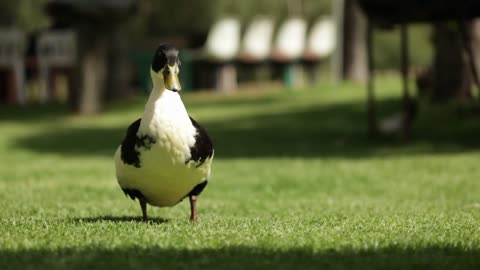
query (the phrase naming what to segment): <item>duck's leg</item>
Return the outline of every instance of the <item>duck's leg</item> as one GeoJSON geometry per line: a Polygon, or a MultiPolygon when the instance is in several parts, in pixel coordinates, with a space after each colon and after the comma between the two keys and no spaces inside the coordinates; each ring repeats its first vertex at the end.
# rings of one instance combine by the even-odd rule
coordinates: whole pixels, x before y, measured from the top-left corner
{"type": "Polygon", "coordinates": [[[145,200],[143,199],[139,199],[140,204],[142,211],[143,217],[143,221],[146,222],[148,221],[147,210],[147,205],[145,200]]]}
{"type": "Polygon", "coordinates": [[[197,220],[196,210],[196,206],[197,196],[195,195],[190,195],[189,197],[191,212],[191,216],[190,218],[193,223],[195,223],[197,220]]]}

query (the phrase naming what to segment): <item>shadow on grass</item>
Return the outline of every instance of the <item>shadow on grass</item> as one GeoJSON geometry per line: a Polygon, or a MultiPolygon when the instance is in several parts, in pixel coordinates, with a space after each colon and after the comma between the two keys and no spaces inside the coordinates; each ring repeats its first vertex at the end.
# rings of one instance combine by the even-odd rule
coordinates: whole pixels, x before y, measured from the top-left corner
{"type": "Polygon", "coordinates": [[[207,109],[225,107],[225,108],[246,106],[259,105],[266,106],[278,102],[279,98],[278,94],[285,94],[284,93],[277,93],[276,92],[277,96],[268,95],[264,96],[256,96],[254,95],[250,97],[243,97],[233,96],[230,98],[227,96],[221,94],[216,96],[209,95],[203,99],[199,100],[198,97],[190,104],[188,96],[183,99],[187,104],[187,109],[200,109],[209,108],[207,109]]]}
{"type": "Polygon", "coordinates": [[[27,107],[20,106],[14,105],[6,105],[2,104],[0,110],[0,122],[5,121],[10,121],[29,122],[46,120],[51,121],[60,118],[69,113],[68,108],[64,105],[40,105],[32,104],[27,107]]]}
{"type": "Polygon", "coordinates": [[[26,149],[41,153],[51,153],[60,154],[66,156],[93,155],[108,156],[113,157],[114,153],[124,137],[125,131],[123,128],[103,128],[99,127],[85,128],[68,128],[61,127],[38,133],[34,135],[18,138],[15,143],[15,147],[26,149]]]}
{"type": "MultiPolygon", "coordinates": [[[[293,157],[358,158],[376,156],[382,157],[412,155],[424,153],[455,153],[480,149],[480,141],[477,135],[480,131],[480,123],[476,115],[460,115],[453,109],[431,110],[421,114],[415,123],[412,141],[407,145],[391,139],[369,140],[367,136],[364,102],[353,102],[336,104],[328,106],[308,107],[281,113],[275,113],[224,119],[220,121],[199,121],[206,127],[214,141],[217,158],[293,157]]],[[[131,123],[125,123],[125,127],[111,128],[60,128],[16,139],[13,146],[41,153],[55,153],[65,155],[99,155],[112,156],[124,136],[126,127],[131,123]]],[[[380,110],[387,111],[398,106],[398,100],[384,100],[379,104],[380,110]]]]}
{"type": "Polygon", "coordinates": [[[268,250],[241,246],[216,249],[179,249],[145,248],[138,247],[105,249],[97,248],[51,250],[53,249],[5,251],[0,251],[0,265],[6,266],[10,269],[248,269],[409,269],[480,269],[480,250],[465,250],[456,248],[432,247],[415,249],[391,248],[366,251],[346,250],[313,252],[301,249],[279,250],[268,250]]]}
{"type": "MultiPolygon", "coordinates": [[[[142,217],[138,216],[102,216],[98,217],[94,217],[80,218],[68,219],[74,222],[83,223],[89,223],[110,222],[118,223],[131,222],[135,222],[144,223],[142,217]]],[[[148,223],[157,224],[161,224],[166,223],[170,221],[169,219],[159,218],[149,218],[148,223]]]]}
{"type": "MultiPolygon", "coordinates": [[[[0,109],[0,122],[5,121],[33,122],[42,120],[49,121],[55,120],[66,116],[67,115],[74,115],[74,112],[65,104],[30,104],[26,107],[15,105],[1,104],[0,109]]],[[[244,97],[240,98],[236,97],[230,98],[221,95],[215,96],[210,95],[201,100],[195,99],[195,103],[188,107],[191,108],[199,109],[206,108],[219,108],[223,107],[227,108],[231,106],[249,106],[257,104],[262,105],[271,104],[278,100],[278,99],[273,96],[244,97]]],[[[117,102],[111,104],[107,104],[104,110],[112,113],[130,111],[138,111],[139,118],[147,98],[148,97],[138,96],[125,101],[117,102]]],[[[188,95],[186,99],[188,100],[188,95]]]]}

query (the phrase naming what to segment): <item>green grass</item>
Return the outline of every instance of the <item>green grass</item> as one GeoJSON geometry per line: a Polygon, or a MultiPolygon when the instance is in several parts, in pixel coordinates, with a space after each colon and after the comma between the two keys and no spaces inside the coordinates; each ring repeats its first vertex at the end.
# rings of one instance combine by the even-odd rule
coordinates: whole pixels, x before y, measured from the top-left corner
{"type": "MultiPolygon", "coordinates": [[[[414,139],[408,145],[394,139],[370,140],[366,137],[364,90],[361,86],[346,85],[332,86],[325,85],[314,89],[287,92],[243,93],[231,96],[217,96],[209,94],[192,94],[183,96],[191,115],[206,126],[215,141],[216,153],[211,181],[199,200],[199,224],[190,224],[188,201],[167,209],[149,208],[153,221],[148,224],[141,223],[139,204],[125,197],[117,185],[114,177],[112,156],[129,123],[141,115],[144,99],[109,107],[104,114],[93,117],[78,117],[65,114],[63,107],[0,108],[0,269],[267,269],[480,269],[480,120],[470,109],[454,105],[441,107],[428,105],[422,107],[414,129],[414,139]]],[[[383,116],[399,108],[397,80],[386,80],[379,83],[379,107],[383,116]]]]}

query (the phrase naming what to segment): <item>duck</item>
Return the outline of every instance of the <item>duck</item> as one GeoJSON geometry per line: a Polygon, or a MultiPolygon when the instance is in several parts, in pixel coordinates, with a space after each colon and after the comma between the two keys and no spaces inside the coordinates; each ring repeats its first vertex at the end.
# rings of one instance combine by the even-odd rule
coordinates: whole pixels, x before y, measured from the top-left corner
{"type": "Polygon", "coordinates": [[[174,206],[188,197],[190,204],[190,221],[197,222],[197,199],[207,185],[211,172],[211,167],[214,154],[214,149],[212,141],[205,128],[189,115],[179,93],[181,87],[178,77],[180,65],[179,52],[176,47],[167,43],[159,45],[154,54],[150,68],[150,73],[153,86],[145,106],[142,117],[133,122],[127,129],[123,140],[116,150],[114,157],[116,180],[126,196],[139,201],[141,207],[143,221],[148,222],[147,205],[158,207],[170,207],[174,206]]]}

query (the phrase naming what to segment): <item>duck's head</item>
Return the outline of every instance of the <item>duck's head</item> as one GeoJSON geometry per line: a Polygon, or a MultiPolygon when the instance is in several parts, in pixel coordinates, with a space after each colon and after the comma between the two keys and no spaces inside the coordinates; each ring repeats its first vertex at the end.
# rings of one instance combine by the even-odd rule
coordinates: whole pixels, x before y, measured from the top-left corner
{"type": "Polygon", "coordinates": [[[163,87],[168,90],[175,92],[180,91],[181,88],[178,77],[180,62],[178,56],[178,50],[173,46],[169,44],[161,44],[157,49],[153,57],[151,65],[151,76],[154,87],[163,87]]]}

